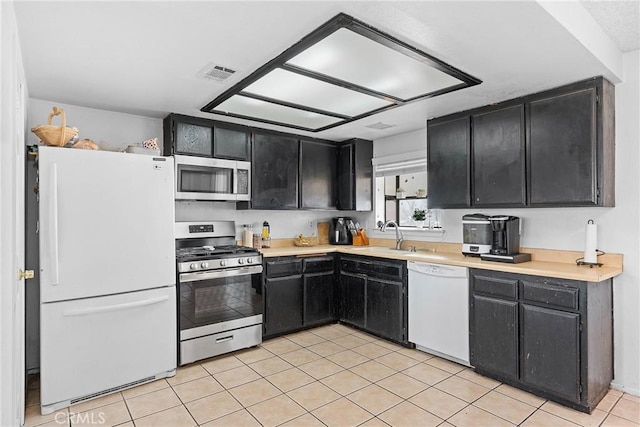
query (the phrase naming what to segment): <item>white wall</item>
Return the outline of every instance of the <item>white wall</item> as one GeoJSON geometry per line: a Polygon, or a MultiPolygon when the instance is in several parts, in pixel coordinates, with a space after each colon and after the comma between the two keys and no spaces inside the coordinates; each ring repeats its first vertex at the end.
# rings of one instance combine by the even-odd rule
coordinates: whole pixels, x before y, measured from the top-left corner
{"type": "MultiPolygon", "coordinates": [[[[236,221],[236,239],[242,239],[242,224],[254,224],[254,232],[260,232],[264,220],[269,223],[272,239],[294,238],[301,234],[308,236],[313,235],[317,236],[317,222],[328,221],[333,217],[340,216],[347,216],[359,221],[367,220],[368,214],[349,211],[310,211],[294,210],[290,211],[276,210],[235,210],[235,204],[220,202],[177,202],[176,207],[176,221],[230,220],[236,221]]],[[[365,227],[364,221],[361,226],[365,227]]]]}
{"type": "MultiPolygon", "coordinates": [[[[78,128],[80,139],[89,138],[99,145],[101,149],[109,151],[124,151],[128,145],[135,145],[151,138],[158,138],[158,144],[162,145],[163,137],[162,120],[158,119],[122,113],[88,108],[70,105],[57,102],[34,99],[30,99],[28,106],[28,128],[47,123],[48,116],[52,111],[53,106],[65,109],[67,126],[78,128]]],[[[29,133],[27,144],[32,145],[39,143],[35,134],[29,133]]],[[[52,124],[56,125],[60,124],[60,115],[53,118],[52,124]]]]}
{"type": "MultiPolygon", "coordinates": [[[[598,248],[607,252],[624,254],[624,273],[614,280],[614,362],[615,375],[613,386],[636,395],[640,394],[640,194],[639,186],[640,180],[640,152],[639,148],[640,134],[640,84],[639,51],[624,54],[624,82],[616,85],[616,207],[609,208],[502,209],[498,210],[464,209],[446,210],[442,211],[442,224],[446,232],[443,240],[447,242],[462,243],[461,219],[464,214],[478,212],[493,215],[500,213],[518,216],[523,219],[523,235],[521,241],[523,247],[582,251],[584,247],[584,233],[586,221],[593,218],[598,226],[598,248]]],[[[426,129],[374,141],[374,154],[386,155],[403,151],[426,150],[426,129]]],[[[410,238],[421,239],[420,234],[416,233],[410,238]]],[[[433,237],[421,237],[425,240],[433,240],[433,237]]]]}
{"type": "MultiPolygon", "coordinates": [[[[374,140],[373,155],[375,157],[381,157],[393,155],[400,153],[415,151],[424,150],[426,157],[426,127],[417,130],[380,139],[374,140]]],[[[425,119],[425,127],[426,125],[426,117],[425,119]]]]}

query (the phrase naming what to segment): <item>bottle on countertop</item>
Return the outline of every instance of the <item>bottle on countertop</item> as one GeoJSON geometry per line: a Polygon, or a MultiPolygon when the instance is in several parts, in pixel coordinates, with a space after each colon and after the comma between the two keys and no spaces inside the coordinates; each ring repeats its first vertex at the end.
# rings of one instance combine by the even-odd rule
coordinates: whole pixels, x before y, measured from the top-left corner
{"type": "Polygon", "coordinates": [[[261,235],[256,233],[257,234],[253,234],[253,243],[252,247],[256,249],[260,249],[262,246],[262,242],[261,235]]]}
{"type": "Polygon", "coordinates": [[[248,247],[253,247],[253,224],[244,224],[243,227],[243,246],[248,247]]]}
{"type": "Polygon", "coordinates": [[[270,248],[271,239],[270,236],[270,227],[268,222],[264,220],[263,225],[261,239],[262,237],[262,247],[265,248],[270,248]]]}

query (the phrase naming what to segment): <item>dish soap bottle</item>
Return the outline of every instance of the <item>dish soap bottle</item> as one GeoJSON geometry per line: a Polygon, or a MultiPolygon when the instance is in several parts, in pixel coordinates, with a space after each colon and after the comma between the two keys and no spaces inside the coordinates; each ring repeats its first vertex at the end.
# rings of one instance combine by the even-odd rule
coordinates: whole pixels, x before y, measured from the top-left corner
{"type": "Polygon", "coordinates": [[[268,222],[264,220],[263,224],[262,233],[262,247],[265,248],[270,248],[270,240],[271,242],[270,233],[270,227],[268,222]]]}

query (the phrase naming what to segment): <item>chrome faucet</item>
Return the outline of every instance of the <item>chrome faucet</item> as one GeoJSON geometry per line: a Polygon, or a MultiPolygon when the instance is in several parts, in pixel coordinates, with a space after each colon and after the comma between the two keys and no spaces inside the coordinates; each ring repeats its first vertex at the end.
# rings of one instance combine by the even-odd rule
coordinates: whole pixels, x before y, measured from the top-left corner
{"type": "Polygon", "coordinates": [[[380,220],[378,223],[381,231],[385,233],[387,226],[392,225],[395,227],[396,241],[396,249],[399,250],[401,249],[401,245],[404,239],[403,236],[402,232],[399,228],[398,224],[391,220],[383,224],[380,220]]]}

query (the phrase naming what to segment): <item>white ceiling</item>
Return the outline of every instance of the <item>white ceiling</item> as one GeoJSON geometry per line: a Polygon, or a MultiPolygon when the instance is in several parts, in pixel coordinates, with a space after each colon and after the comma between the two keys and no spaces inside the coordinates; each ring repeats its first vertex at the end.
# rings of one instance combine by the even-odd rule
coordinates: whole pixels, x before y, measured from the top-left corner
{"type": "Polygon", "coordinates": [[[628,52],[640,49],[640,25],[639,21],[640,11],[640,1],[636,0],[580,0],[581,4],[593,17],[622,52],[628,52]]]}
{"type": "MultiPolygon", "coordinates": [[[[30,97],[81,106],[161,118],[172,112],[249,124],[291,132],[288,128],[253,123],[200,112],[201,107],[339,12],[344,12],[400,39],[482,80],[481,85],[418,102],[319,133],[293,132],[336,140],[356,137],[375,139],[424,127],[426,119],[543,90],[593,76],[603,75],[616,83],[620,78],[536,1],[296,1],[168,1],[160,2],[138,1],[121,2],[109,1],[17,1],[15,6],[24,63],[30,97]],[[235,69],[237,73],[222,83],[200,78],[202,72],[212,63],[235,69]],[[364,127],[380,121],[397,125],[389,129],[377,130],[364,127]]],[[[637,0],[630,2],[602,1],[584,6],[621,51],[638,49],[638,23],[637,0]]]]}

